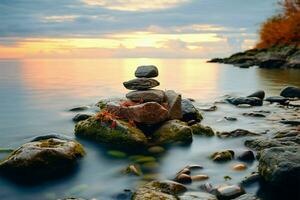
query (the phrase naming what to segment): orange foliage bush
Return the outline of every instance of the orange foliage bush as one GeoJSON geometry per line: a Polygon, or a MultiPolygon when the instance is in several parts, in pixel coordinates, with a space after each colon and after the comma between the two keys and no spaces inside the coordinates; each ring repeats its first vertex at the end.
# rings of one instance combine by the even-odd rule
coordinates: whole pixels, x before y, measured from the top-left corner
{"type": "Polygon", "coordinates": [[[275,45],[296,45],[300,46],[300,0],[285,0],[280,4],[283,9],[281,13],[267,20],[262,26],[260,32],[260,40],[256,47],[259,48],[266,48],[271,47],[275,45]]]}

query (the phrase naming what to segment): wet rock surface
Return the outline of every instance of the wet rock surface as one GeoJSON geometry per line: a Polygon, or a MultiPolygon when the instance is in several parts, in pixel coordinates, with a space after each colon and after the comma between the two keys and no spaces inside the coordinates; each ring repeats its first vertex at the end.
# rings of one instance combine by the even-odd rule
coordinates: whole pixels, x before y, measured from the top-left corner
{"type": "Polygon", "coordinates": [[[130,92],[126,94],[126,97],[132,101],[135,102],[154,102],[161,103],[165,101],[165,95],[164,91],[160,90],[150,89],[152,90],[134,91],[130,92]]]}
{"type": "Polygon", "coordinates": [[[300,146],[279,147],[275,147],[266,149],[260,152],[259,157],[259,164],[258,169],[260,174],[264,179],[266,181],[272,185],[275,186],[288,188],[290,190],[294,189],[299,188],[300,178],[300,146]]]}
{"type": "Polygon", "coordinates": [[[33,180],[43,179],[43,177],[52,178],[58,175],[62,176],[64,172],[72,169],[79,159],[85,155],[85,152],[82,145],[75,141],[58,139],[56,138],[51,138],[49,139],[39,140],[27,143],[23,145],[11,153],[5,160],[0,163],[0,173],[6,176],[17,178],[23,178],[27,179],[29,177],[33,180]]]}
{"type": "Polygon", "coordinates": [[[251,132],[247,130],[241,129],[236,129],[236,130],[228,132],[217,132],[217,136],[223,138],[237,137],[250,136],[259,136],[259,134],[257,133],[251,132]]]}
{"type": "Polygon", "coordinates": [[[137,78],[123,83],[124,87],[130,90],[145,90],[153,88],[159,86],[159,82],[154,79],[146,78],[137,78]]]}
{"type": "Polygon", "coordinates": [[[158,76],[158,70],[156,66],[152,65],[146,65],[144,66],[140,66],[136,69],[135,74],[136,77],[141,78],[153,78],[158,76]]]}
{"type": "Polygon", "coordinates": [[[300,98],[300,88],[295,87],[291,86],[289,86],[285,88],[280,92],[280,96],[286,97],[289,98],[300,98]]]}
{"type": "Polygon", "coordinates": [[[197,121],[195,122],[200,122],[203,118],[199,111],[196,108],[192,103],[191,101],[187,99],[183,99],[181,103],[182,111],[182,116],[183,116],[182,120],[186,122],[193,120],[197,121]]]}
{"type": "Polygon", "coordinates": [[[259,98],[255,97],[240,97],[234,98],[234,97],[232,98],[228,98],[227,100],[229,103],[237,106],[243,104],[247,104],[253,106],[261,106],[263,105],[263,101],[259,98]]]}
{"type": "Polygon", "coordinates": [[[245,193],[244,189],[241,187],[237,185],[224,185],[226,186],[221,186],[217,188],[216,193],[217,198],[220,200],[228,200],[233,199],[240,196],[245,193]]]}

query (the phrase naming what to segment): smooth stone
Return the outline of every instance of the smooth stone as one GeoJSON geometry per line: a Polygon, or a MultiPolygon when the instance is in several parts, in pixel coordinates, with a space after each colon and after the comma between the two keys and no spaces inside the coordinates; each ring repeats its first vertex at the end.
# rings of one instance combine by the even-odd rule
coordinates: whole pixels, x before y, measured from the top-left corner
{"type": "Polygon", "coordinates": [[[141,78],[145,77],[146,78],[150,78],[157,77],[159,73],[158,74],[158,70],[156,66],[152,65],[146,65],[144,66],[140,66],[136,69],[135,74],[136,77],[141,78]]]}
{"type": "Polygon", "coordinates": [[[289,87],[285,87],[280,93],[280,97],[281,96],[289,98],[300,98],[300,88],[292,86],[287,86],[289,87]]]}
{"type": "Polygon", "coordinates": [[[191,170],[203,169],[203,167],[204,166],[195,164],[191,164],[185,167],[191,170]]]}
{"type": "Polygon", "coordinates": [[[252,117],[266,117],[264,114],[252,112],[250,113],[243,113],[243,116],[252,117]]]}
{"type": "Polygon", "coordinates": [[[299,126],[300,124],[300,120],[281,120],[280,123],[289,125],[294,126],[299,126]]]}
{"type": "Polygon", "coordinates": [[[259,98],[255,97],[238,97],[236,98],[230,98],[226,99],[229,103],[237,106],[241,104],[248,104],[252,106],[261,106],[263,105],[263,101],[259,98]]]}
{"type": "Polygon", "coordinates": [[[166,90],[165,93],[168,105],[168,113],[169,119],[181,119],[182,117],[182,109],[181,104],[182,98],[181,100],[181,95],[172,90],[166,90]]]}
{"type": "Polygon", "coordinates": [[[233,117],[224,117],[224,119],[226,119],[228,121],[237,121],[237,118],[233,117]]]}
{"type": "Polygon", "coordinates": [[[260,91],[257,91],[247,96],[248,97],[256,97],[262,100],[263,100],[265,96],[265,92],[262,90],[258,90],[260,91]]]}
{"type": "Polygon", "coordinates": [[[238,197],[233,199],[234,200],[259,200],[261,199],[251,194],[247,194],[249,193],[245,194],[244,194],[238,197]]]}
{"type": "Polygon", "coordinates": [[[155,124],[161,122],[166,121],[168,117],[168,110],[161,105],[155,102],[146,102],[148,103],[144,103],[131,106],[123,106],[119,104],[111,103],[107,104],[106,109],[108,112],[122,119],[126,119],[130,121],[147,124],[155,124]]]}
{"type": "Polygon", "coordinates": [[[78,114],[74,116],[72,120],[75,122],[77,122],[85,120],[92,116],[93,115],[85,114],[78,114]]]}
{"type": "Polygon", "coordinates": [[[215,161],[219,162],[232,160],[234,157],[234,151],[230,150],[226,150],[224,151],[216,152],[211,155],[210,158],[214,161],[215,161]]]}
{"type": "Polygon", "coordinates": [[[79,137],[85,138],[87,139],[121,148],[121,147],[128,148],[134,148],[143,147],[147,145],[147,139],[143,132],[137,128],[124,121],[115,119],[116,120],[105,120],[100,118],[99,115],[91,117],[86,120],[80,122],[75,125],[75,135],[79,137]],[[115,127],[111,126],[115,123],[115,127]]]}
{"type": "Polygon", "coordinates": [[[251,184],[260,180],[261,178],[261,177],[258,172],[252,172],[251,174],[245,177],[244,178],[241,182],[241,184],[245,185],[250,184],[251,184]]]}
{"type": "Polygon", "coordinates": [[[219,200],[229,200],[240,196],[245,193],[244,189],[237,185],[229,185],[225,186],[222,186],[218,188],[217,188],[216,192],[218,199],[219,200]]]}
{"type": "Polygon", "coordinates": [[[160,103],[164,102],[165,98],[165,92],[161,90],[151,89],[150,90],[132,91],[126,94],[126,98],[127,98],[134,102],[139,102],[143,103],[148,102],[155,102],[160,103]]]}
{"type": "Polygon", "coordinates": [[[300,181],[300,146],[290,146],[288,147],[275,147],[262,150],[259,154],[259,162],[258,169],[259,173],[263,178],[267,182],[271,185],[286,189],[286,190],[291,191],[294,189],[298,190],[300,181]]]}
{"type": "Polygon", "coordinates": [[[14,151],[4,160],[0,164],[0,173],[6,176],[19,178],[21,177],[26,179],[30,177],[30,180],[35,180],[42,181],[42,177],[52,178],[54,177],[63,175],[72,169],[79,159],[85,155],[85,152],[82,145],[75,141],[58,139],[56,138],[50,138],[52,139],[41,140],[27,143],[23,145],[14,151]]]}
{"type": "Polygon", "coordinates": [[[153,146],[149,148],[148,147],[148,152],[156,154],[159,154],[165,152],[165,149],[163,147],[159,146],[153,146]]]}
{"type": "Polygon", "coordinates": [[[181,196],[179,196],[179,200],[217,200],[217,197],[214,195],[208,193],[202,192],[187,192],[185,193],[181,196]]]}
{"type": "Polygon", "coordinates": [[[244,164],[237,164],[233,166],[232,169],[236,171],[242,171],[247,169],[247,166],[244,164]]]}
{"type": "Polygon", "coordinates": [[[190,169],[188,168],[184,168],[178,172],[177,175],[184,174],[190,175],[191,173],[190,169]]]}
{"type": "Polygon", "coordinates": [[[192,182],[192,179],[190,175],[182,173],[183,174],[179,174],[175,179],[175,181],[183,184],[188,184],[192,182]]]}
{"type": "Polygon", "coordinates": [[[133,90],[145,90],[153,88],[159,86],[160,83],[157,80],[148,78],[138,78],[131,80],[123,83],[123,84],[126,89],[133,90]]]}
{"type": "Polygon", "coordinates": [[[192,131],[193,129],[193,134],[195,135],[210,136],[214,136],[215,134],[212,128],[208,126],[204,126],[199,123],[197,123],[191,126],[192,131]]]}
{"type": "Polygon", "coordinates": [[[255,160],[255,156],[253,152],[249,150],[248,151],[244,151],[241,155],[238,156],[238,159],[242,161],[251,161],[255,160]]]}
{"type": "Polygon", "coordinates": [[[280,96],[270,96],[272,97],[268,97],[264,100],[269,102],[272,103],[287,104],[285,103],[289,100],[287,98],[280,96]]]}
{"type": "Polygon", "coordinates": [[[207,108],[200,108],[198,109],[202,111],[209,112],[216,111],[217,110],[217,106],[213,105],[215,106],[211,106],[207,108]]]}
{"type": "Polygon", "coordinates": [[[247,131],[249,130],[240,129],[236,129],[236,130],[228,132],[217,132],[217,136],[222,138],[237,137],[252,136],[257,136],[261,135],[253,132],[247,131]]]}
{"type": "Polygon", "coordinates": [[[240,104],[236,106],[239,108],[251,108],[253,106],[249,104],[240,104]]]}
{"type": "Polygon", "coordinates": [[[121,151],[113,150],[111,150],[107,152],[107,154],[113,157],[118,158],[126,158],[127,156],[127,154],[121,151]]]}
{"type": "Polygon", "coordinates": [[[74,112],[80,111],[83,111],[89,109],[89,107],[87,106],[78,106],[80,107],[76,107],[68,110],[74,112]]]}
{"type": "Polygon", "coordinates": [[[134,165],[132,164],[130,165],[123,170],[123,173],[126,174],[131,174],[137,176],[141,176],[142,174],[142,172],[139,166],[138,165],[134,165]]]}
{"type": "Polygon", "coordinates": [[[200,122],[203,118],[200,113],[195,107],[190,100],[186,99],[182,99],[181,105],[182,109],[182,120],[186,122],[193,120],[200,122]]]}
{"type": "Polygon", "coordinates": [[[184,122],[177,120],[171,120],[166,122],[159,128],[159,129],[154,132],[152,136],[153,142],[154,144],[158,144],[162,145],[163,144],[167,144],[177,142],[187,144],[192,142],[193,140],[193,136],[192,129],[184,122]]]}
{"type": "Polygon", "coordinates": [[[187,191],[187,188],[183,185],[179,183],[172,181],[153,181],[149,183],[148,183],[141,187],[133,194],[132,199],[133,200],[153,200],[157,199],[170,200],[178,200],[177,196],[182,194],[187,191]]]}
{"type": "Polygon", "coordinates": [[[209,179],[209,176],[205,175],[193,175],[195,176],[191,176],[192,181],[201,181],[209,179]]]}

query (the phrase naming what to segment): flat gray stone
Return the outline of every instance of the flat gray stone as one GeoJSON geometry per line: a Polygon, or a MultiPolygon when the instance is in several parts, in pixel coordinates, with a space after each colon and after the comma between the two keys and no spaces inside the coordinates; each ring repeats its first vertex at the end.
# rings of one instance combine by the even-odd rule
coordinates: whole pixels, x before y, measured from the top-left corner
{"type": "Polygon", "coordinates": [[[133,91],[126,94],[126,97],[132,101],[137,102],[155,102],[160,103],[164,102],[165,98],[165,94],[164,91],[160,90],[151,89],[149,90],[133,91]]]}
{"type": "Polygon", "coordinates": [[[148,78],[138,78],[131,80],[123,83],[123,84],[126,89],[133,90],[145,90],[153,88],[157,86],[159,86],[160,83],[157,80],[148,78]]]}
{"type": "Polygon", "coordinates": [[[140,66],[136,69],[135,74],[136,77],[141,78],[148,78],[157,77],[158,75],[158,70],[156,66],[152,65],[148,65],[144,66],[140,66]]]}

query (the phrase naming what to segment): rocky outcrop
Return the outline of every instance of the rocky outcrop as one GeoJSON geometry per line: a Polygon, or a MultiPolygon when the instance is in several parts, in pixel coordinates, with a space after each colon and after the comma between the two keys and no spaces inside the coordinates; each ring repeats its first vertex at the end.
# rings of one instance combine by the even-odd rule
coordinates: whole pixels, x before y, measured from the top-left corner
{"type": "Polygon", "coordinates": [[[78,160],[80,158],[84,156],[85,152],[82,145],[75,141],[69,140],[65,140],[56,138],[44,139],[41,138],[25,144],[20,147],[11,153],[5,160],[0,163],[0,173],[4,175],[9,176],[16,178],[22,178],[39,179],[45,177],[51,178],[61,174],[68,171],[72,169],[78,160]]]}
{"type": "Polygon", "coordinates": [[[207,62],[217,63],[232,64],[241,67],[245,67],[258,66],[262,68],[300,68],[300,48],[295,46],[274,46],[267,49],[251,49],[244,52],[234,54],[227,58],[215,58],[207,62]]]}
{"type": "Polygon", "coordinates": [[[292,146],[288,147],[275,147],[264,150],[260,152],[259,157],[259,164],[258,169],[260,174],[264,179],[267,182],[274,186],[289,189],[287,190],[299,189],[300,177],[300,146],[292,146]]]}

